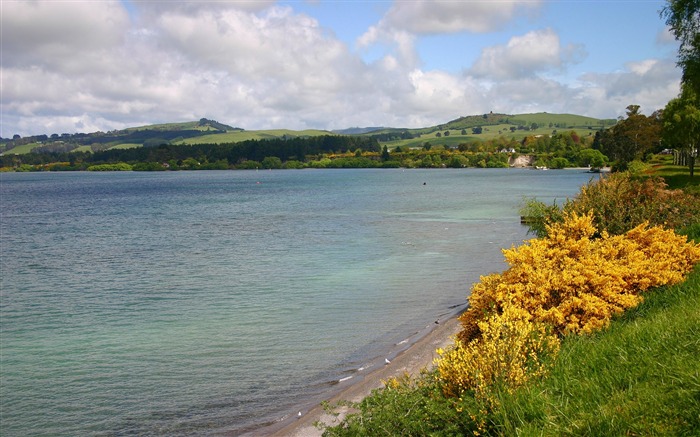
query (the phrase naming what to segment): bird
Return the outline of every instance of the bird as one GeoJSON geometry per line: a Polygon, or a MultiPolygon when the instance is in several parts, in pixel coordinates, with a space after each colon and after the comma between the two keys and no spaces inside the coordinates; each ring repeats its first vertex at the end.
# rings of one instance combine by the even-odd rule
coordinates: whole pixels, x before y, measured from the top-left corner
{"type": "Polygon", "coordinates": [[[391,363],[391,361],[389,359],[385,358],[385,364],[387,365],[391,363]]]}

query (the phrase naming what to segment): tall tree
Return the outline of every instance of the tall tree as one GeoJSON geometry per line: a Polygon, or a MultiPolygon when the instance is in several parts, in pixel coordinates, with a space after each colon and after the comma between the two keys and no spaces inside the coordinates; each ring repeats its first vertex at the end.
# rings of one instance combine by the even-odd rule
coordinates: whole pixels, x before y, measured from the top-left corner
{"type": "Polygon", "coordinates": [[[640,105],[628,105],[627,110],[627,118],[622,119],[604,135],[599,135],[598,139],[602,153],[616,161],[616,167],[622,170],[626,169],[628,163],[636,159],[643,159],[646,155],[659,147],[660,141],[661,125],[660,112],[654,112],[650,117],[639,113],[640,105]]]}
{"type": "Polygon", "coordinates": [[[682,87],[682,91],[679,97],[668,102],[663,112],[663,128],[662,133],[664,141],[668,144],[677,149],[676,153],[680,153],[683,157],[689,168],[690,176],[694,177],[694,166],[700,144],[700,100],[693,87],[686,83],[682,87]]]}
{"type": "Polygon", "coordinates": [[[678,65],[683,69],[683,83],[690,85],[694,90],[696,95],[700,95],[700,0],[667,0],[667,4],[661,11],[661,16],[666,19],[666,23],[675,37],[680,43],[678,54],[678,65]]]}

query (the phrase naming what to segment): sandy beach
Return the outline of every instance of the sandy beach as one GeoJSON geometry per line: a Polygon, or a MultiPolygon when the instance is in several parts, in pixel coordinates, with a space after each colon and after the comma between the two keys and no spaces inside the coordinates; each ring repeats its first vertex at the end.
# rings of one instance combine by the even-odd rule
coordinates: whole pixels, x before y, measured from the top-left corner
{"type": "MultiPolygon", "coordinates": [[[[437,356],[436,349],[446,347],[452,344],[453,338],[460,329],[460,324],[456,316],[436,324],[433,330],[381,368],[375,370],[327,400],[331,406],[342,400],[357,402],[370,394],[372,390],[383,387],[383,382],[392,377],[397,377],[407,373],[411,375],[418,375],[422,369],[433,367],[433,361],[437,356]]],[[[272,435],[282,437],[308,437],[321,436],[323,431],[314,425],[318,422],[333,426],[337,425],[347,411],[344,409],[336,410],[339,416],[328,414],[321,405],[317,406],[299,416],[290,418],[286,421],[279,424],[280,428],[275,430],[269,429],[258,433],[254,432],[249,435],[272,435]]]]}

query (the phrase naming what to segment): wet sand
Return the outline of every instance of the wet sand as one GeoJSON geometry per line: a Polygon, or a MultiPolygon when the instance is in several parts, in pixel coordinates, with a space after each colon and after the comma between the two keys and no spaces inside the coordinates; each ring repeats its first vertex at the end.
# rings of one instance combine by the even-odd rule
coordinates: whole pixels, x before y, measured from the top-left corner
{"type": "MultiPolygon", "coordinates": [[[[372,390],[383,387],[383,382],[393,377],[401,376],[407,373],[414,376],[420,374],[421,369],[432,368],[434,360],[437,356],[436,349],[447,347],[452,344],[454,335],[460,330],[460,324],[456,316],[435,325],[434,329],[409,348],[397,356],[388,364],[367,374],[361,379],[327,400],[331,406],[342,400],[358,402],[370,394],[372,390]]],[[[336,409],[337,417],[324,411],[323,407],[319,405],[299,416],[288,419],[287,423],[282,424],[283,427],[272,433],[272,435],[282,437],[308,437],[321,436],[323,431],[313,424],[319,422],[332,426],[337,425],[347,412],[347,408],[336,409]]],[[[268,435],[270,430],[265,433],[253,433],[253,435],[268,435]]]]}

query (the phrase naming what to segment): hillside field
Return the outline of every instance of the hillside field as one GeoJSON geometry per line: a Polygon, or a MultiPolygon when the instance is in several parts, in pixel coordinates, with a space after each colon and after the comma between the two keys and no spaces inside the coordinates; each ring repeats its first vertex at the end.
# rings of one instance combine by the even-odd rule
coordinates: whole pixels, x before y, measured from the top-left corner
{"type": "MultiPolygon", "coordinates": [[[[0,150],[5,154],[23,154],[32,152],[36,147],[68,149],[75,151],[92,151],[95,144],[101,150],[116,148],[129,148],[153,145],[159,141],[166,144],[185,145],[235,143],[245,141],[297,137],[307,137],[338,134],[329,131],[312,129],[304,130],[274,129],[268,130],[246,130],[219,123],[213,120],[202,119],[198,121],[159,124],[136,127],[105,133],[50,135],[28,137],[17,140],[3,139],[0,150]]],[[[530,135],[550,135],[554,133],[574,130],[580,137],[593,136],[597,130],[608,128],[617,122],[613,119],[603,120],[569,114],[555,114],[543,113],[510,115],[489,113],[489,114],[466,116],[435,126],[420,128],[381,128],[371,131],[356,129],[363,132],[350,136],[375,136],[382,145],[391,149],[401,146],[413,148],[423,147],[426,143],[435,146],[456,147],[460,144],[478,141],[487,141],[502,137],[508,140],[519,141],[530,135]],[[472,128],[482,128],[481,134],[474,134],[472,128]],[[404,139],[398,139],[403,133],[404,139]]]]}

